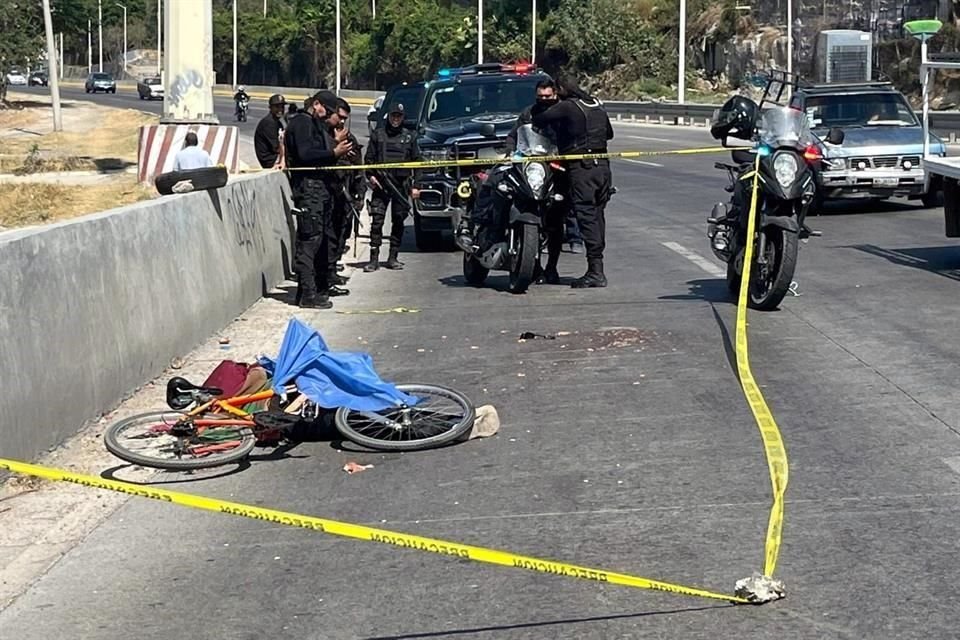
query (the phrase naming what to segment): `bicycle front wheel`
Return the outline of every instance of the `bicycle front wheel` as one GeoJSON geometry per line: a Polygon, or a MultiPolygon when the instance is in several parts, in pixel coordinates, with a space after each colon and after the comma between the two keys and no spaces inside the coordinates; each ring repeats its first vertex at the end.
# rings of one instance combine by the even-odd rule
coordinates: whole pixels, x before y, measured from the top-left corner
{"type": "Polygon", "coordinates": [[[415,406],[392,407],[381,411],[357,411],[342,407],[336,411],[335,422],[340,433],[353,442],[373,449],[397,451],[424,449],[440,446],[456,440],[472,428],[475,418],[475,409],[471,401],[459,391],[442,386],[423,384],[401,384],[396,387],[403,392],[421,399],[415,406]]]}
{"type": "Polygon", "coordinates": [[[195,416],[189,416],[182,412],[163,410],[136,415],[120,421],[110,426],[103,435],[106,448],[114,455],[130,463],[147,467],[174,470],[192,470],[208,468],[237,462],[245,458],[254,448],[256,441],[251,422],[222,414],[207,414],[195,416]]]}

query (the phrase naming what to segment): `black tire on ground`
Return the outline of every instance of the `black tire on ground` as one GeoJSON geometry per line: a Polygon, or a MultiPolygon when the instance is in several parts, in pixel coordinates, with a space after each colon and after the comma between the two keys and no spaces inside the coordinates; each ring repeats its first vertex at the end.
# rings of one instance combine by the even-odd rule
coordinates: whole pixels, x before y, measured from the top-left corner
{"type": "Polygon", "coordinates": [[[512,257],[510,266],[508,290],[512,293],[519,294],[524,293],[532,282],[540,249],[539,242],[539,227],[532,224],[519,224],[517,230],[520,241],[517,255],[512,257]]]}
{"type": "Polygon", "coordinates": [[[929,192],[921,196],[921,202],[925,208],[934,208],[940,206],[940,191],[936,189],[931,189],[929,192]]]}
{"type": "MultiPolygon", "coordinates": [[[[241,443],[229,451],[218,452],[206,457],[186,459],[182,458],[147,455],[133,450],[126,444],[124,436],[126,432],[140,426],[148,427],[155,425],[172,424],[186,414],[170,410],[160,410],[132,416],[111,425],[104,434],[104,444],[109,452],[129,463],[147,467],[174,470],[195,470],[230,464],[242,460],[252,451],[256,444],[256,438],[253,433],[252,429],[238,426],[229,428],[236,430],[241,443]]],[[[133,436],[137,442],[147,442],[148,438],[133,436]]]]}
{"type": "Polygon", "coordinates": [[[489,273],[489,269],[485,267],[472,255],[465,253],[463,255],[463,271],[465,279],[467,283],[475,286],[479,286],[483,285],[489,273]]]}
{"type": "Polygon", "coordinates": [[[755,270],[751,274],[751,289],[749,293],[749,302],[752,309],[768,311],[776,309],[785,296],[792,283],[797,261],[799,246],[798,234],[784,230],[778,227],[769,227],[765,230],[767,238],[768,258],[773,257],[773,280],[765,290],[758,289],[759,277],[755,270]]]}
{"type": "Polygon", "coordinates": [[[390,409],[376,412],[359,412],[344,408],[338,409],[335,415],[335,423],[339,432],[353,442],[376,450],[409,451],[438,447],[458,440],[472,428],[475,420],[475,409],[473,404],[465,395],[451,388],[427,384],[398,384],[396,388],[405,393],[420,397],[424,400],[413,408],[390,409]],[[450,406],[432,407],[437,400],[445,402],[450,406]],[[408,421],[402,428],[394,428],[400,420],[408,421]],[[435,435],[429,435],[431,430],[439,430],[435,435]]]}
{"type": "Polygon", "coordinates": [[[226,168],[221,166],[170,172],[158,175],[155,179],[155,185],[159,193],[163,195],[174,194],[173,187],[180,182],[188,180],[192,183],[194,191],[223,187],[227,184],[228,176],[226,168]]]}
{"type": "Polygon", "coordinates": [[[726,281],[729,293],[733,296],[734,300],[736,301],[739,295],[740,288],[742,279],[740,274],[737,273],[735,266],[738,257],[734,257],[731,261],[727,263],[726,272],[726,281]]]}

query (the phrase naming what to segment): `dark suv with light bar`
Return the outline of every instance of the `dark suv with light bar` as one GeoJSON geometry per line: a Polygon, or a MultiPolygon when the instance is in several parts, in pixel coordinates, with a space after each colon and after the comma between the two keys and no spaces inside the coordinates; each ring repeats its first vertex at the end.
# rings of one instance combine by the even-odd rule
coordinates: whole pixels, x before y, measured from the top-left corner
{"type": "Polygon", "coordinates": [[[429,250],[443,246],[443,233],[455,229],[464,210],[463,184],[471,175],[494,166],[505,157],[504,142],[521,111],[534,103],[537,83],[550,77],[534,65],[486,63],[455,69],[441,69],[426,86],[417,124],[418,142],[423,160],[490,159],[489,165],[462,167],[446,167],[419,171],[414,183],[421,193],[414,207],[415,235],[418,249],[429,250]]]}

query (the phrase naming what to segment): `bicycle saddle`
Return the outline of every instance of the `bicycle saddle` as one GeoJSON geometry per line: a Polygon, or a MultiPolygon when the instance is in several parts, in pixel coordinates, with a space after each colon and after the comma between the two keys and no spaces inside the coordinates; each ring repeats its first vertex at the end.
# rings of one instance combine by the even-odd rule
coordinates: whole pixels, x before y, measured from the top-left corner
{"type": "Polygon", "coordinates": [[[223,394],[223,390],[215,387],[205,387],[194,385],[187,380],[181,377],[174,377],[168,381],[166,395],[166,400],[171,409],[179,411],[188,408],[196,399],[204,397],[216,397],[223,394]]]}

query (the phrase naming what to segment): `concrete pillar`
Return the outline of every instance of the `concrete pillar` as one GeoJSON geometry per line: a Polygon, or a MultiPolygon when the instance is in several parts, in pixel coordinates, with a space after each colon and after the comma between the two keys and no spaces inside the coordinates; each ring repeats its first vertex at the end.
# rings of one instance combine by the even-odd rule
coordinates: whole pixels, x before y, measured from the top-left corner
{"type": "Polygon", "coordinates": [[[213,68],[212,43],[212,0],[164,0],[164,51],[163,56],[164,110],[159,124],[141,127],[138,154],[138,180],[145,183],[153,182],[156,176],[172,171],[176,154],[183,148],[185,136],[190,132],[198,134],[199,146],[209,154],[215,164],[224,166],[233,174],[240,169],[238,127],[220,124],[214,106],[213,94],[215,78],[213,68]]]}
{"type": "Polygon", "coordinates": [[[211,0],[165,0],[164,57],[164,107],[161,123],[192,123],[215,124],[219,122],[215,112],[213,98],[214,78],[212,44],[213,36],[211,0]]]}

